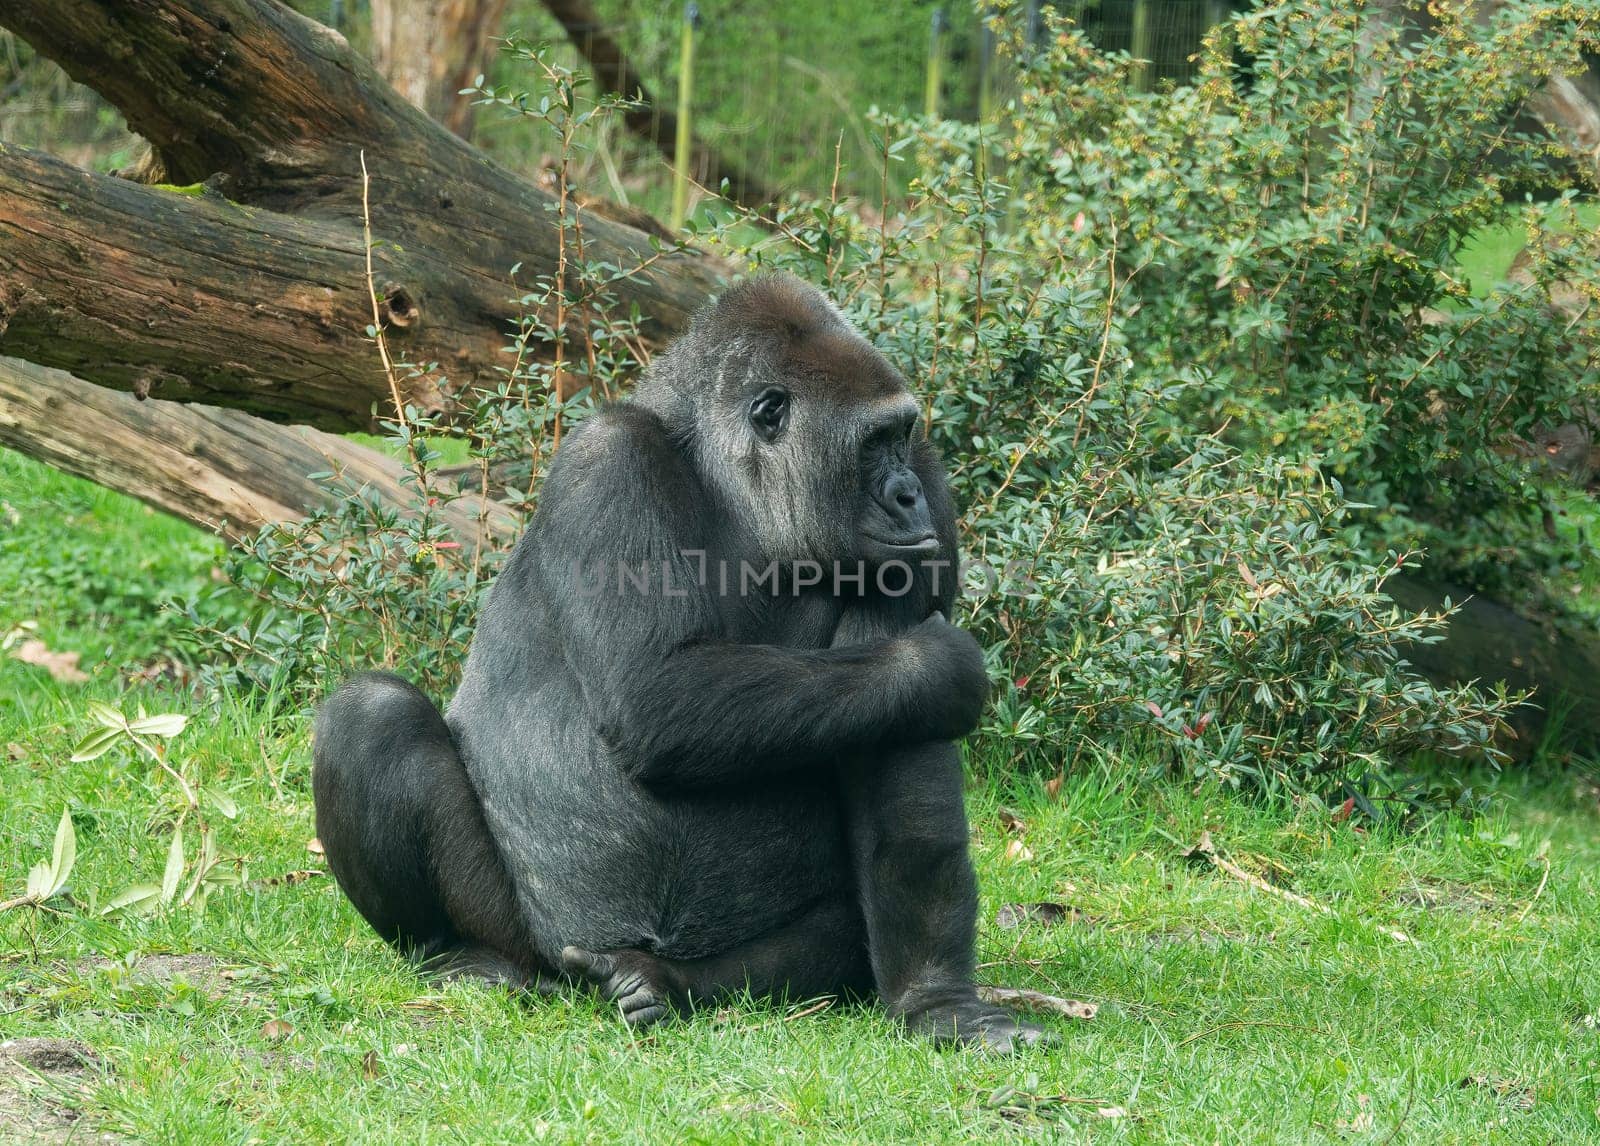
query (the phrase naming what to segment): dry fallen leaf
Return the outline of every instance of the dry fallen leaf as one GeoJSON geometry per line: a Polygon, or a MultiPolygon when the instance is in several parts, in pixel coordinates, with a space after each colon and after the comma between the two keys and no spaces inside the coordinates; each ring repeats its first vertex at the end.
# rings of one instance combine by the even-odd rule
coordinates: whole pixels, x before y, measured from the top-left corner
{"type": "Polygon", "coordinates": [[[269,1042],[278,1042],[284,1040],[294,1033],[294,1028],[288,1021],[278,1018],[266,1021],[261,1028],[260,1034],[263,1039],[269,1042]]]}
{"type": "Polygon", "coordinates": [[[306,849],[309,853],[320,856],[325,854],[323,846],[319,838],[314,837],[306,843],[306,849]]]}
{"type": "Polygon", "coordinates": [[[1045,788],[1046,795],[1049,800],[1054,801],[1059,798],[1064,781],[1064,772],[1060,772],[1046,783],[1045,788]]]}
{"type": "Polygon", "coordinates": [[[1034,854],[1021,839],[1013,839],[1008,845],[1005,851],[1005,858],[1020,861],[1030,861],[1034,859],[1034,854]]]}
{"type": "Polygon", "coordinates": [[[22,643],[12,654],[13,658],[25,663],[45,668],[54,679],[63,683],[81,683],[89,680],[89,676],[79,669],[80,654],[76,652],[52,652],[42,640],[30,639],[22,643]]]}
{"type": "Polygon", "coordinates": [[[361,1061],[363,1079],[372,1080],[378,1078],[382,1072],[376,1050],[369,1050],[363,1057],[361,1061]]]}
{"type": "Polygon", "coordinates": [[[1015,834],[1020,835],[1026,832],[1027,824],[1016,812],[1009,808],[1001,806],[998,811],[998,819],[1002,828],[1015,834]]]}
{"type": "Polygon", "coordinates": [[[1339,1131],[1358,1134],[1369,1133],[1374,1129],[1376,1124],[1374,1116],[1371,1112],[1363,1110],[1348,1121],[1342,1120],[1335,1120],[1335,1129],[1339,1131]]]}
{"type": "Polygon", "coordinates": [[[26,759],[28,755],[28,750],[23,746],[15,742],[8,742],[5,747],[6,756],[13,761],[21,761],[26,759]]]}

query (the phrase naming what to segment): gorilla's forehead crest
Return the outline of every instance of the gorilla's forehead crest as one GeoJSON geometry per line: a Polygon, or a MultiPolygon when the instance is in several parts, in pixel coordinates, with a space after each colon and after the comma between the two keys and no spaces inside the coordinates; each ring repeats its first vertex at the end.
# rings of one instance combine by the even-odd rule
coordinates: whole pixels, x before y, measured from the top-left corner
{"type": "Polygon", "coordinates": [[[882,354],[854,329],[836,306],[819,289],[788,273],[769,273],[749,278],[730,288],[695,321],[697,331],[722,346],[757,346],[766,348],[786,370],[816,384],[820,395],[851,403],[865,403],[906,394],[906,382],[882,354]]]}

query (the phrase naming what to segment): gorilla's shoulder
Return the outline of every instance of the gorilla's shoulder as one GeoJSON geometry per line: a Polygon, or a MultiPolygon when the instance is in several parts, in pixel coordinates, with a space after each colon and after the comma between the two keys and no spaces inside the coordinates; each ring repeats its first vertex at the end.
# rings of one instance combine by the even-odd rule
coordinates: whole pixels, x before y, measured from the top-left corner
{"type": "Polygon", "coordinates": [[[625,401],[605,406],[586,419],[570,432],[557,455],[569,466],[615,465],[661,452],[675,452],[665,423],[653,410],[625,401]]]}
{"type": "Polygon", "coordinates": [[[575,428],[559,448],[546,485],[559,495],[565,492],[596,500],[615,495],[635,504],[639,489],[648,489],[659,496],[692,495],[697,479],[682,446],[655,410],[625,400],[602,408],[575,428]]]}

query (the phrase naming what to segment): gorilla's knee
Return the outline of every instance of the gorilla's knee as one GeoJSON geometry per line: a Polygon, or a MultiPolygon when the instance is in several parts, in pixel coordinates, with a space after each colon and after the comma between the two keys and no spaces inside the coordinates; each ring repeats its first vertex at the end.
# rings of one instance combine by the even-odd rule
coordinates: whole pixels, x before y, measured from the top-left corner
{"type": "Polygon", "coordinates": [[[354,769],[366,770],[399,764],[419,745],[444,737],[448,742],[448,732],[433,702],[410,682],[390,673],[368,672],[350,678],[322,704],[315,721],[313,737],[316,770],[346,773],[354,769]]]}

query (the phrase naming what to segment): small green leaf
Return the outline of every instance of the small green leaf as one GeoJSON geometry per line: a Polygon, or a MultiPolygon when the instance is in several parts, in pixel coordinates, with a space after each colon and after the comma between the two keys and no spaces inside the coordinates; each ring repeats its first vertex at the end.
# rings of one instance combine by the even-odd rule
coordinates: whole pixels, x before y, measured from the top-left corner
{"type": "Polygon", "coordinates": [[[108,728],[124,732],[127,728],[127,721],[119,710],[103,702],[91,700],[88,704],[88,714],[98,722],[108,728]]]}
{"type": "Polygon", "coordinates": [[[111,899],[101,910],[100,914],[104,915],[120,909],[133,908],[148,911],[160,901],[162,890],[160,886],[149,883],[140,883],[129,887],[111,899]]]}
{"type": "Polygon", "coordinates": [[[74,763],[91,761],[103,755],[115,745],[123,734],[121,729],[113,727],[100,727],[91,732],[76,745],[70,759],[74,763]]]}
{"type": "Polygon", "coordinates": [[[30,900],[37,902],[42,902],[51,879],[51,873],[49,864],[43,860],[31,867],[27,882],[27,895],[30,900]]]}
{"type": "Polygon", "coordinates": [[[76,852],[75,830],[68,810],[64,807],[55,835],[51,865],[51,884],[44,898],[49,898],[57,895],[66,884],[75,864],[76,852]]]}
{"type": "Polygon", "coordinates": [[[186,726],[189,717],[180,713],[169,713],[150,716],[142,716],[129,724],[129,730],[135,733],[170,738],[179,735],[186,726]]]}
{"type": "Polygon", "coordinates": [[[239,809],[235,801],[225,792],[219,789],[206,789],[203,794],[206,801],[221,815],[226,819],[233,820],[238,816],[239,809]]]}
{"type": "Polygon", "coordinates": [[[165,870],[160,888],[161,903],[170,903],[176,894],[180,883],[184,867],[184,853],[181,824],[175,831],[170,848],[165,870]]]}

